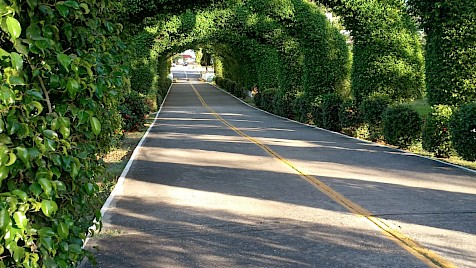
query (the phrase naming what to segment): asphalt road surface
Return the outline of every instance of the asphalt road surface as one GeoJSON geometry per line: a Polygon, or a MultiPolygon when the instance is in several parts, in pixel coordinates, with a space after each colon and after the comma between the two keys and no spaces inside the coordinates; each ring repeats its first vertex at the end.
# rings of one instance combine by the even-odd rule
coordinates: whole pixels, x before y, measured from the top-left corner
{"type": "MultiPolygon", "coordinates": [[[[208,84],[196,82],[200,72],[181,67],[173,70],[178,82],[173,85],[162,110],[133,163],[120,192],[106,211],[103,232],[89,241],[87,247],[96,253],[99,267],[429,267],[476,267],[476,174],[465,170],[375,144],[353,139],[279,118],[247,106],[231,96],[208,84]]],[[[82,267],[93,267],[86,262],[82,267]]]]}

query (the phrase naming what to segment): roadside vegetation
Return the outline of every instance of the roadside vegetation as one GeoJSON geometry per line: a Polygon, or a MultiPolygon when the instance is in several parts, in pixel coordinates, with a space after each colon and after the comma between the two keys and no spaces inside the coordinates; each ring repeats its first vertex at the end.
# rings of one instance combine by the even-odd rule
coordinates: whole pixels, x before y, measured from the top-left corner
{"type": "Polygon", "coordinates": [[[123,131],[141,130],[146,113],[157,110],[172,82],[167,78],[173,55],[188,48],[205,50],[203,61],[211,62],[223,88],[242,98],[245,90],[258,89],[254,99],[258,107],[289,118],[376,141],[384,141],[402,148],[412,148],[421,138],[422,148],[441,157],[456,155],[468,161],[476,161],[476,53],[474,49],[476,42],[476,1],[463,0],[359,1],[261,0],[257,1],[155,0],[140,1],[72,0],[60,1],[38,0],[0,0],[0,267],[75,267],[88,253],[83,247],[85,239],[101,227],[100,208],[104,198],[103,188],[112,185],[105,161],[114,157],[108,153],[124,145],[123,131]],[[431,110],[426,105],[413,103],[418,99],[427,99],[431,110]]]}

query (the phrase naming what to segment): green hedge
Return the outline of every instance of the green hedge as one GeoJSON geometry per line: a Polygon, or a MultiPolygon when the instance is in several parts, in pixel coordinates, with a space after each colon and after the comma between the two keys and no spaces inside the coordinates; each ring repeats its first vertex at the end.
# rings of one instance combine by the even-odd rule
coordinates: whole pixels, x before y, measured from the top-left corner
{"type": "Polygon", "coordinates": [[[454,112],[450,119],[450,126],[451,140],[456,151],[464,160],[471,161],[476,161],[476,102],[472,102],[474,103],[469,103],[462,106],[454,112]]]}
{"type": "Polygon", "coordinates": [[[476,59],[476,29],[475,25],[476,17],[476,2],[465,0],[409,0],[413,13],[419,18],[422,26],[427,36],[426,41],[426,75],[428,98],[429,103],[433,105],[439,104],[458,105],[476,100],[476,59]]]}
{"type": "Polygon", "coordinates": [[[438,105],[433,107],[432,108],[432,112],[426,119],[423,129],[422,138],[422,146],[426,151],[435,153],[436,157],[449,157],[452,150],[452,146],[450,138],[449,127],[449,121],[451,117],[452,113],[452,108],[448,106],[442,105],[438,105]]]}
{"type": "Polygon", "coordinates": [[[382,125],[384,140],[388,143],[399,147],[400,148],[407,148],[416,142],[421,137],[422,119],[416,110],[409,106],[403,105],[398,105],[387,108],[382,117],[382,125]]]}
{"type": "Polygon", "coordinates": [[[129,131],[135,131],[143,129],[145,121],[145,116],[150,112],[150,108],[147,104],[147,100],[146,96],[135,91],[131,91],[124,96],[124,100],[119,107],[120,112],[124,122],[124,130],[129,131]]]}
{"type": "Polygon", "coordinates": [[[357,102],[361,102],[365,98],[375,93],[386,94],[393,100],[414,99],[421,97],[425,90],[424,75],[424,60],[420,43],[415,24],[406,11],[405,1],[380,1],[376,0],[360,1],[336,1],[326,0],[322,3],[333,8],[333,11],[343,19],[343,23],[347,30],[351,31],[353,42],[353,61],[351,79],[352,93],[357,102]]]}
{"type": "Polygon", "coordinates": [[[98,184],[104,179],[105,167],[100,159],[116,142],[120,133],[121,119],[117,108],[123,92],[127,87],[124,44],[121,38],[122,25],[117,23],[123,10],[120,1],[92,1],[22,1],[0,1],[0,44],[0,193],[0,248],[1,252],[0,267],[72,267],[79,263],[87,253],[82,247],[86,236],[93,232],[88,228],[96,223],[96,227],[100,228],[101,215],[98,210],[101,206],[98,184]]]}
{"type": "Polygon", "coordinates": [[[322,126],[326,129],[333,131],[339,132],[342,128],[341,123],[339,117],[339,112],[341,108],[343,101],[341,97],[337,94],[333,93],[334,94],[329,94],[323,95],[322,102],[322,126]]]}

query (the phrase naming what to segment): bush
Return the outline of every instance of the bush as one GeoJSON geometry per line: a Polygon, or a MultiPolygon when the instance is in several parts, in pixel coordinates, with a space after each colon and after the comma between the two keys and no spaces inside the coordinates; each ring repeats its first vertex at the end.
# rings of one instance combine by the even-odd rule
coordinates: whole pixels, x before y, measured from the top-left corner
{"type": "Polygon", "coordinates": [[[455,149],[459,156],[465,160],[470,161],[476,161],[476,102],[472,102],[464,105],[454,112],[450,119],[449,126],[450,126],[451,140],[455,149]]]}
{"type": "Polygon", "coordinates": [[[342,98],[337,94],[333,93],[329,94],[323,95],[322,104],[322,122],[324,128],[333,131],[337,131],[337,132],[341,131],[341,124],[339,118],[339,112],[343,102],[342,98]]]}
{"type": "Polygon", "coordinates": [[[427,90],[428,102],[433,105],[439,104],[454,105],[476,101],[476,67],[474,63],[476,60],[476,50],[474,49],[476,45],[476,28],[474,25],[476,10],[476,5],[474,1],[462,0],[441,1],[425,0],[410,0],[408,2],[415,16],[420,19],[421,25],[427,35],[426,39],[425,55],[427,90]]]}
{"type": "Polygon", "coordinates": [[[355,136],[357,130],[363,123],[361,114],[358,108],[356,103],[352,100],[345,100],[342,104],[339,111],[339,118],[343,132],[352,136],[355,136]]]}
{"type": "Polygon", "coordinates": [[[426,151],[435,153],[436,157],[449,157],[452,149],[450,138],[449,127],[449,121],[451,117],[452,113],[451,107],[443,105],[438,105],[433,107],[432,108],[432,112],[427,118],[423,128],[422,137],[422,146],[426,151]]]}
{"type": "Polygon", "coordinates": [[[144,126],[145,120],[145,116],[151,111],[146,103],[146,97],[136,91],[132,91],[125,95],[124,101],[119,107],[120,112],[122,116],[124,123],[124,130],[129,131],[138,130],[144,126]]]}
{"type": "Polygon", "coordinates": [[[370,139],[374,141],[381,139],[381,123],[383,114],[387,108],[390,103],[390,99],[385,95],[378,94],[374,94],[362,101],[359,108],[362,114],[362,118],[364,122],[368,124],[369,126],[370,139]]]}
{"type": "Polygon", "coordinates": [[[276,95],[278,91],[277,89],[273,88],[268,88],[257,94],[257,95],[260,94],[259,101],[259,105],[258,107],[262,109],[272,113],[274,112],[273,103],[274,98],[276,95]]]}
{"type": "Polygon", "coordinates": [[[315,98],[314,99],[310,104],[310,111],[312,118],[312,124],[313,124],[319,127],[323,127],[323,121],[322,114],[323,116],[322,103],[322,98],[323,97],[319,96],[315,98]]]}
{"type": "Polygon", "coordinates": [[[229,93],[234,94],[236,85],[236,82],[233,81],[229,79],[227,79],[226,82],[225,87],[226,91],[231,92],[229,93]]]}
{"type": "Polygon", "coordinates": [[[274,103],[274,113],[280,116],[292,119],[295,117],[294,112],[293,106],[295,96],[293,93],[289,92],[285,92],[283,93],[279,93],[275,96],[274,103]]]}
{"type": "Polygon", "coordinates": [[[293,107],[293,112],[295,116],[296,117],[294,118],[300,122],[306,123],[310,123],[309,122],[311,116],[310,111],[310,104],[308,96],[303,92],[298,92],[295,96],[292,107],[293,107]]]}
{"type": "Polygon", "coordinates": [[[244,99],[246,96],[245,90],[241,84],[237,83],[235,84],[234,93],[233,93],[236,97],[244,99]]]}
{"type": "Polygon", "coordinates": [[[221,88],[222,87],[223,79],[223,78],[219,76],[215,76],[215,82],[217,86],[221,88]]]}
{"type": "Polygon", "coordinates": [[[382,120],[383,134],[385,141],[390,144],[397,146],[400,148],[407,148],[420,138],[421,132],[422,119],[416,110],[409,106],[403,105],[399,105],[390,107],[384,112],[382,120]]]}

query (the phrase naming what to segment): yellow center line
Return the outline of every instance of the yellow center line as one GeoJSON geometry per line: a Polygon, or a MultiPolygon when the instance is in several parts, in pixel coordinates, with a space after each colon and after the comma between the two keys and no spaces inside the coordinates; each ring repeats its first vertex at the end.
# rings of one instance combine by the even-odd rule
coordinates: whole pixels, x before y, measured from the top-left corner
{"type": "Polygon", "coordinates": [[[241,136],[252,142],[261,148],[266,152],[293,170],[296,174],[335,201],[354,214],[364,217],[373,225],[377,227],[386,236],[430,267],[439,267],[450,268],[457,266],[438,254],[424,247],[388,224],[383,219],[373,216],[371,212],[350,200],[317,178],[311,175],[274,151],[256,139],[246,134],[224,119],[212,109],[207,104],[193,84],[189,83],[202,104],[213,116],[224,124],[229,128],[241,136]]]}

